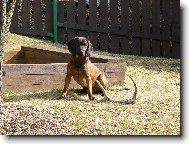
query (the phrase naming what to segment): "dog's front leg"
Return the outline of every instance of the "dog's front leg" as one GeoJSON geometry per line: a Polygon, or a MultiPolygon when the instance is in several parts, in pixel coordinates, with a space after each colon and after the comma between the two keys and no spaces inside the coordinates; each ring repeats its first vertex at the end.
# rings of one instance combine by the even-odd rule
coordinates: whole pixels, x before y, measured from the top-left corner
{"type": "Polygon", "coordinates": [[[63,90],[62,97],[66,97],[68,88],[71,81],[71,76],[67,74],[65,80],[64,89],[63,90]]]}
{"type": "Polygon", "coordinates": [[[92,80],[90,76],[87,76],[87,83],[88,91],[88,95],[90,100],[94,100],[96,98],[93,96],[92,89],[92,80]]]}
{"type": "Polygon", "coordinates": [[[62,94],[58,99],[62,99],[66,97],[68,88],[71,81],[71,76],[67,74],[65,78],[65,82],[64,87],[62,94]]]}
{"type": "Polygon", "coordinates": [[[58,99],[62,99],[66,97],[68,88],[71,81],[71,77],[73,76],[70,66],[70,61],[67,66],[67,74],[66,74],[64,88],[62,94],[58,99]]]}

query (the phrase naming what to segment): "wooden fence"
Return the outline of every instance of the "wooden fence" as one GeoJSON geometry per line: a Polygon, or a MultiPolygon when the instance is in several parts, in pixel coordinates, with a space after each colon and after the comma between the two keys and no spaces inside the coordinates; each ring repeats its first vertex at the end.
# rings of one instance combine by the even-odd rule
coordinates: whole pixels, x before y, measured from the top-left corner
{"type": "MultiPolygon", "coordinates": [[[[61,43],[65,43],[75,36],[83,36],[89,38],[91,41],[95,50],[106,51],[112,53],[116,53],[132,55],[147,56],[171,58],[180,58],[180,0],[76,0],[63,0],[58,2],[58,22],[64,22],[64,27],[58,27],[58,41],[61,43]]],[[[17,3],[12,20],[10,31],[14,33],[36,35],[46,37],[48,32],[53,32],[53,25],[52,0],[17,0],[17,3]]]]}

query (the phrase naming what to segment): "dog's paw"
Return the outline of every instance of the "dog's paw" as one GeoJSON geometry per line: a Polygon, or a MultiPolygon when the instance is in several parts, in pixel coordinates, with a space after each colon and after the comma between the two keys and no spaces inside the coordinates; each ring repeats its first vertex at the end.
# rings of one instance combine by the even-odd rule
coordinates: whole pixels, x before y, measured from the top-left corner
{"type": "Polygon", "coordinates": [[[90,100],[96,100],[96,98],[94,97],[89,97],[90,100]]]}

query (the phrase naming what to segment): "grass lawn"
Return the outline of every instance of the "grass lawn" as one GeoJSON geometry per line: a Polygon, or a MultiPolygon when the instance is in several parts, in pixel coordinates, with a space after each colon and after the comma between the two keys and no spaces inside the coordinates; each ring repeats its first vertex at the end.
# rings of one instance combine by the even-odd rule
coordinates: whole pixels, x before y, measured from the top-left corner
{"type": "MultiPolygon", "coordinates": [[[[135,105],[130,105],[108,102],[104,102],[98,103],[93,101],[87,102],[72,100],[55,100],[61,93],[61,89],[56,89],[44,91],[18,93],[12,92],[3,92],[3,102],[1,103],[0,116],[0,134],[15,135],[34,135],[38,134],[43,135],[105,135],[180,135],[180,60],[157,58],[142,57],[123,55],[112,55],[115,56],[124,58],[128,65],[126,69],[126,74],[131,75],[138,87],[137,101],[135,105]]],[[[15,49],[19,49],[21,45],[41,45],[52,48],[61,47],[65,47],[58,44],[54,44],[48,41],[29,37],[12,34],[8,34],[8,41],[5,52],[15,49]]],[[[122,97],[129,97],[132,92],[124,91],[120,92],[114,91],[108,92],[113,98],[122,97]]],[[[117,87],[127,87],[132,89],[132,84],[126,76],[124,83],[121,85],[113,85],[112,88],[117,87]]],[[[102,53],[105,55],[111,55],[113,54],[102,53]]],[[[73,90],[68,91],[72,92],[73,90]]]]}

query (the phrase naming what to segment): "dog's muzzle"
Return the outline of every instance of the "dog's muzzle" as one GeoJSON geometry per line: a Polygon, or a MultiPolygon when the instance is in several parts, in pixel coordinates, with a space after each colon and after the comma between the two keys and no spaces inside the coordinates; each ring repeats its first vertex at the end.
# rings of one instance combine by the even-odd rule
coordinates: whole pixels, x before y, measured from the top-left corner
{"type": "Polygon", "coordinates": [[[85,47],[87,46],[82,47],[84,46],[80,46],[81,51],[80,49],[81,53],[82,51],[82,56],[90,57],[92,52],[93,48],[90,42],[89,41],[87,48],[85,47]],[[90,47],[90,45],[91,45],[91,46],[90,47]]]}

